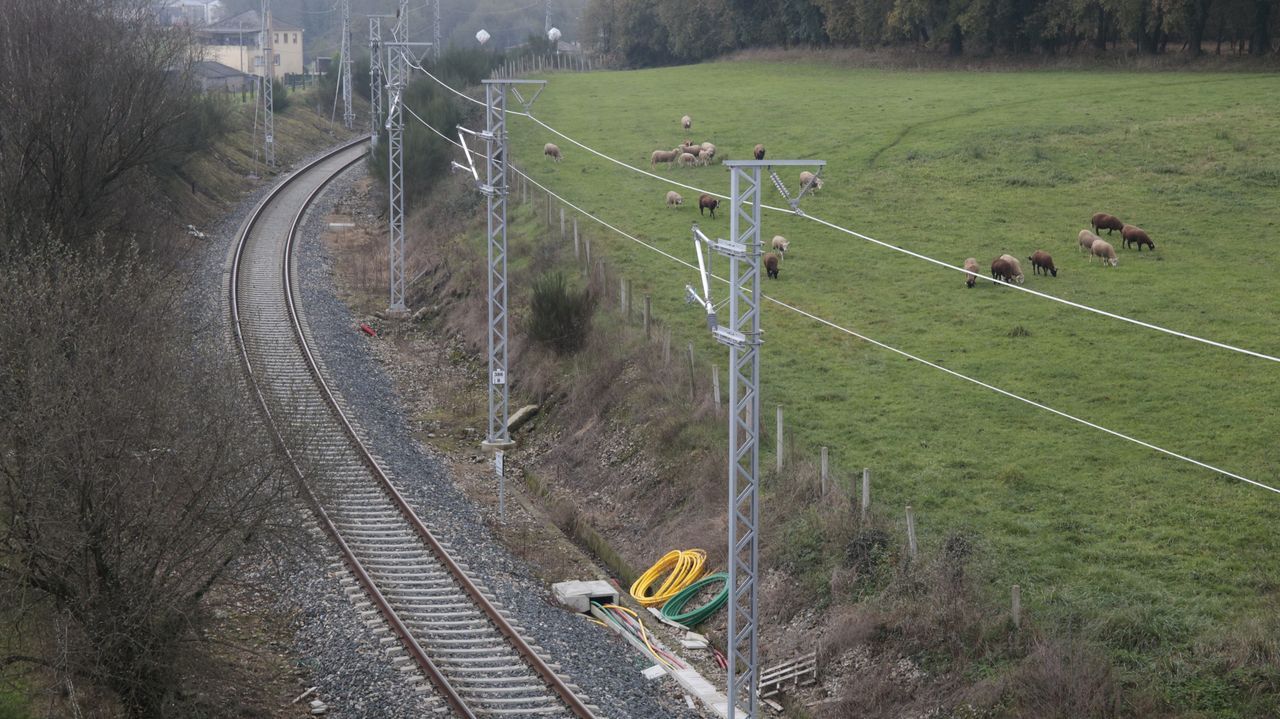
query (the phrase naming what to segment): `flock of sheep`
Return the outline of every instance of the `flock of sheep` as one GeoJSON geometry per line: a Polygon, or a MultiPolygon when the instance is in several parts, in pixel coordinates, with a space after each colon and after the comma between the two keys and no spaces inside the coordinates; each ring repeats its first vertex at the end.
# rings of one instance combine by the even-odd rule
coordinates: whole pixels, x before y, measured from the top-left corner
{"type": "MultiPolygon", "coordinates": [[[[1127,224],[1107,213],[1095,213],[1091,219],[1092,230],[1085,229],[1078,232],[1078,242],[1082,251],[1088,253],[1090,263],[1094,257],[1100,258],[1102,266],[1119,266],[1115,247],[1096,234],[1105,228],[1109,235],[1119,229],[1125,249],[1136,243],[1139,253],[1144,245],[1155,251],[1155,245],[1146,232],[1137,226],[1127,224]]],[[[704,166],[710,163],[716,154],[716,146],[709,142],[696,143],[686,140],[671,150],[654,150],[650,156],[651,168],[660,163],[673,163],[679,166],[704,166]]],[[[1018,259],[1007,253],[991,261],[991,278],[1008,283],[1023,284],[1026,279],[1018,259]]],[[[789,248],[790,242],[780,235],[772,239],[772,251],[765,254],[763,260],[768,278],[777,279],[782,260],[789,248]]],[[[1057,277],[1058,271],[1050,254],[1038,249],[1027,258],[1032,262],[1034,274],[1057,277]]],[[[800,172],[800,188],[816,191],[823,187],[823,180],[810,172],[800,172]]],[[[719,199],[703,193],[698,200],[699,214],[705,216],[707,209],[714,219],[719,199]]],[[[963,267],[967,274],[966,286],[972,288],[981,269],[974,257],[964,260],[963,267]]],[[[681,207],[685,199],[676,191],[668,191],[664,199],[668,208],[681,207]]],[[[562,160],[561,148],[548,142],[544,147],[544,155],[557,162],[562,160]]],[[[752,153],[756,160],[763,160],[766,152],[764,144],[756,144],[752,153]]],[[[692,118],[686,114],[680,120],[682,128],[688,133],[692,127],[692,118]]]]}
{"type": "MultiPolygon", "coordinates": [[[[1118,258],[1114,247],[1097,234],[1103,229],[1107,229],[1109,235],[1115,230],[1120,230],[1124,248],[1135,245],[1140,253],[1144,244],[1154,251],[1155,244],[1143,229],[1125,223],[1108,213],[1095,213],[1091,219],[1092,230],[1085,229],[1078,232],[1078,242],[1082,251],[1088,253],[1090,263],[1094,257],[1100,258],[1102,266],[1118,266],[1118,258]]],[[[1008,283],[1024,284],[1025,277],[1018,259],[1008,254],[1004,254],[991,261],[991,276],[995,279],[1008,283]]],[[[1028,259],[1033,263],[1033,273],[1057,276],[1058,271],[1049,253],[1038,249],[1028,259]]],[[[976,283],[976,277],[980,269],[975,257],[965,259],[963,267],[967,273],[966,286],[972,288],[976,283]]]]}

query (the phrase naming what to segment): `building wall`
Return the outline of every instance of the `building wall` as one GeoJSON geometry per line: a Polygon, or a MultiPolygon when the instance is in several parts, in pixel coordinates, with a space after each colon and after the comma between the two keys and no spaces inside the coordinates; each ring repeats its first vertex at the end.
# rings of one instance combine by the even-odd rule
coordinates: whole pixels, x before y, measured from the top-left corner
{"type": "MultiPolygon", "coordinates": [[[[229,45],[207,44],[203,46],[204,59],[221,63],[237,69],[244,73],[258,75],[262,75],[261,51],[257,46],[257,33],[252,33],[251,45],[229,45]]],[[[274,66],[274,77],[281,78],[286,74],[302,74],[304,70],[302,45],[303,31],[273,31],[274,52],[278,59],[274,66]]],[[[229,37],[234,41],[238,41],[240,37],[229,37]]],[[[205,42],[217,42],[216,38],[205,42]]]]}

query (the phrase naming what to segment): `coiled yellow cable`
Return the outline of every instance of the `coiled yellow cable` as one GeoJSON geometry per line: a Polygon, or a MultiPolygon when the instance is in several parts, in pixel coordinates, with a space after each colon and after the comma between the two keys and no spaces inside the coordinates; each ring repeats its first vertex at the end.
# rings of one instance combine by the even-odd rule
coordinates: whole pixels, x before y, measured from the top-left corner
{"type": "Polygon", "coordinates": [[[660,606],[680,591],[700,578],[703,573],[706,555],[705,551],[700,549],[670,551],[638,578],[630,587],[630,595],[643,606],[660,606]],[[656,590],[652,586],[665,576],[656,590]]]}

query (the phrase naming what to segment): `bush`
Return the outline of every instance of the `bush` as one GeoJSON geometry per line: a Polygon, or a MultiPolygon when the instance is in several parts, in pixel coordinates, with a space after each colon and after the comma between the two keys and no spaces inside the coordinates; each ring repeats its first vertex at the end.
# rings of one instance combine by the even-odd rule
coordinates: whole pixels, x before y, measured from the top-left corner
{"type": "Polygon", "coordinates": [[[283,112],[289,107],[288,90],[284,83],[279,79],[273,79],[272,84],[272,106],[273,112],[283,112]]]}
{"type": "Polygon", "coordinates": [[[528,323],[528,333],[533,340],[548,346],[560,354],[571,354],[582,348],[585,343],[595,305],[595,298],[588,288],[574,290],[569,288],[562,273],[556,272],[542,275],[532,283],[531,313],[528,323]]]}

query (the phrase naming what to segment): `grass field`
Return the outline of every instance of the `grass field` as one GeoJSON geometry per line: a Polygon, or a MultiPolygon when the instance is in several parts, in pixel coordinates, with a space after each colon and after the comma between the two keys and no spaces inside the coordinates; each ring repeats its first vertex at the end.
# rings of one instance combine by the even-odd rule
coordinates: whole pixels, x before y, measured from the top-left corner
{"type": "MultiPolygon", "coordinates": [[[[1059,277],[1034,277],[1025,258],[1028,287],[1153,323],[1271,354],[1280,354],[1276,317],[1280,254],[1280,76],[1259,74],[1079,72],[980,73],[867,71],[796,62],[738,62],[634,72],[554,76],[535,106],[536,116],[594,148],[647,169],[649,151],[679,144],[681,114],[694,116],[693,140],[715,142],[722,158],[743,159],[761,141],[772,159],[826,159],[825,190],[803,202],[807,213],[957,265],[973,255],[983,267],[1004,251],[1023,259],[1038,248],[1053,254],[1059,277]],[[1117,234],[1118,268],[1103,268],[1080,255],[1075,236],[1099,210],[1146,228],[1158,246],[1154,253],[1123,250],[1117,234]]],[[[1118,647],[1175,647],[1193,644],[1247,615],[1273,608],[1280,585],[1280,495],[1226,478],[966,383],[768,304],[764,310],[763,407],[782,405],[802,447],[830,446],[833,465],[847,474],[873,467],[876,500],[883,508],[914,504],[925,545],[958,530],[980,537],[1003,585],[1019,583],[1032,612],[1069,625],[1091,624],[1118,647]]],[[[967,291],[961,275],[790,216],[765,212],[762,234],[790,237],[792,250],[766,294],[969,376],[1261,482],[1278,485],[1280,365],[1172,337],[986,283],[967,291]]],[[[566,198],[666,251],[693,260],[689,224],[698,219],[709,235],[727,237],[728,217],[698,218],[696,192],[681,189],[686,207],[668,211],[662,198],[670,186],[603,161],[520,118],[511,118],[514,160],[566,198]],[[566,160],[555,166],[539,155],[546,141],[559,143],[566,160]]],[[[681,294],[695,275],[664,257],[595,226],[593,241],[704,354],[718,352],[681,294]]],[[[726,195],[729,172],[717,165],[657,172],[726,195]]],[[[770,187],[765,202],[783,204],[770,187]]]]}

